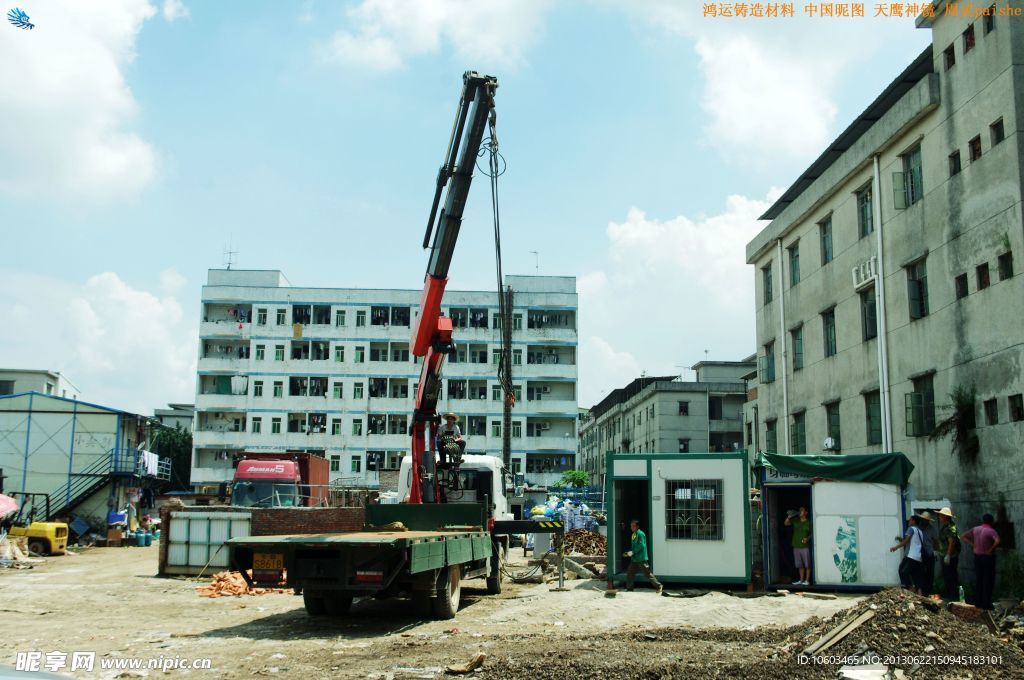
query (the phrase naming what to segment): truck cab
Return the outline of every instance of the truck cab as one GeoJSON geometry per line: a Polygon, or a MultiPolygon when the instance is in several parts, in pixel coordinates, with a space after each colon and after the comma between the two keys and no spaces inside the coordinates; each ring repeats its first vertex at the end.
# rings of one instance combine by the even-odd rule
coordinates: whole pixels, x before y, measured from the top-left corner
{"type": "MultiPolygon", "coordinates": [[[[457,473],[453,475],[455,488],[444,489],[447,503],[484,503],[486,499],[489,504],[488,518],[494,520],[509,520],[513,517],[505,487],[502,461],[494,455],[465,455],[457,473]]],[[[399,474],[398,497],[401,501],[409,496],[412,486],[411,456],[405,456],[402,460],[399,474]]]]}
{"type": "Polygon", "coordinates": [[[290,460],[241,460],[236,469],[232,486],[231,505],[247,507],[295,507],[302,505],[300,493],[301,478],[298,463],[290,460]]]}

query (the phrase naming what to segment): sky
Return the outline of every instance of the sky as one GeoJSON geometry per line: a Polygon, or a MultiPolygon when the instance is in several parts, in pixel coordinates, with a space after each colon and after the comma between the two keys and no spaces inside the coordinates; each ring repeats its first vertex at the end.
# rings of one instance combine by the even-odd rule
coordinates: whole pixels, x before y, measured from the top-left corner
{"type": "MultiPolygon", "coordinates": [[[[689,367],[701,360],[738,360],[755,353],[753,271],[745,262],[745,245],[765,224],[756,218],[931,40],[910,18],[874,17],[840,19],[802,16],[769,20],[703,16],[703,4],[686,0],[203,0],[6,0],[3,13],[18,5],[30,16],[34,30],[0,24],[0,356],[0,367],[60,370],[78,386],[85,400],[145,414],[170,402],[194,402],[201,289],[208,269],[223,267],[230,247],[236,269],[281,269],[295,286],[421,288],[426,262],[421,239],[466,69],[497,76],[497,130],[506,169],[499,182],[504,272],[577,277],[579,296],[579,404],[588,407],[640,374],[693,376],[689,367]]],[[[490,192],[477,175],[449,277],[451,289],[496,289],[490,192]]]]}

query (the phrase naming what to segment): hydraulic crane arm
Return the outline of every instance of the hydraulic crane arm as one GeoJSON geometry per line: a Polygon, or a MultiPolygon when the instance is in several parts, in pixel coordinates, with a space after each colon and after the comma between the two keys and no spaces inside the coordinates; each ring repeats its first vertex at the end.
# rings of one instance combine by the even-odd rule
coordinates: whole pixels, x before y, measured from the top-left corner
{"type": "Polygon", "coordinates": [[[433,240],[417,319],[412,331],[411,350],[414,356],[423,357],[412,426],[412,485],[410,503],[435,502],[437,489],[433,451],[433,443],[439,422],[436,410],[444,360],[453,349],[451,319],[441,317],[441,302],[477,159],[488,123],[494,121],[494,97],[497,86],[496,78],[469,71],[464,74],[464,86],[444,163],[439,170],[434,198],[422,247],[427,248],[433,233],[433,240]],[[443,192],[445,201],[441,208],[441,200],[443,192]],[[427,434],[432,445],[427,446],[427,434]]]}

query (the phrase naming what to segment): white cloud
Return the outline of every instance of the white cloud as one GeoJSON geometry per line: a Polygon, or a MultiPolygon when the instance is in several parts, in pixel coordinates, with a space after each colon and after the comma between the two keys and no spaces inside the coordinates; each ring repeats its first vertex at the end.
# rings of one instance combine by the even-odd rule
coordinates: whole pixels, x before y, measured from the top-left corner
{"type": "Polygon", "coordinates": [[[607,225],[608,250],[605,266],[579,278],[581,337],[589,338],[580,348],[580,405],[592,406],[614,388],[622,386],[645,370],[648,375],[684,375],[690,377],[685,368],[707,357],[713,360],[739,360],[754,352],[754,274],[745,261],[745,245],[764,226],[757,219],[779,193],[775,189],[764,201],[730,195],[721,214],[690,217],[681,215],[667,220],[651,218],[638,208],[630,209],[624,221],[607,225]]]}
{"type": "Polygon", "coordinates": [[[427,0],[363,0],[359,5],[349,10],[350,27],[336,32],[321,51],[322,58],[328,62],[385,70],[398,69],[409,58],[438,52],[442,45],[449,45],[460,58],[488,64],[513,66],[522,62],[526,49],[535,42],[542,29],[542,18],[550,4],[550,0],[427,0]]]}
{"type": "Polygon", "coordinates": [[[161,274],[163,294],[134,288],[112,272],[99,273],[83,283],[0,269],[0,286],[9,293],[0,300],[0,327],[18,330],[0,336],[0,353],[6,366],[61,371],[82,390],[82,399],[147,415],[170,401],[193,402],[195,390],[198,318],[184,313],[175,293],[181,293],[185,280],[172,269],[161,274]]]}
{"type": "Polygon", "coordinates": [[[171,22],[188,17],[190,13],[188,9],[181,0],[164,0],[162,11],[163,16],[166,21],[171,22]]]}
{"type": "Polygon", "coordinates": [[[155,8],[145,0],[112,0],[100,3],[84,3],[73,0],[56,0],[36,5],[30,15],[37,28],[32,31],[6,31],[0,47],[0,113],[5,131],[0,138],[0,192],[48,197],[67,193],[102,200],[113,196],[134,194],[151,182],[157,172],[157,157],[153,148],[130,128],[139,110],[124,75],[124,68],[134,59],[136,38],[144,22],[155,14],[155,8]]]}

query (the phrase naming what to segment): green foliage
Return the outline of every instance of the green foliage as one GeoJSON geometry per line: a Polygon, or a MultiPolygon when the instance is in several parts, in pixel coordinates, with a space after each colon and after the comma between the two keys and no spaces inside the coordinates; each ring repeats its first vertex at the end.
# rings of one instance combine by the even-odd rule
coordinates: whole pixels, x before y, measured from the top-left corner
{"type": "Polygon", "coordinates": [[[171,458],[172,463],[171,480],[169,490],[189,490],[192,453],[192,433],[177,424],[174,429],[165,427],[158,430],[154,435],[152,445],[154,452],[163,457],[171,458]]]}
{"type": "Polygon", "coordinates": [[[929,436],[929,441],[936,441],[947,436],[951,437],[952,453],[959,455],[962,460],[971,463],[975,461],[980,451],[980,444],[975,430],[976,424],[975,408],[976,396],[976,391],[973,385],[967,387],[961,386],[956,387],[948,396],[952,404],[943,407],[944,411],[950,412],[949,416],[939,422],[929,436]]]}
{"type": "Polygon", "coordinates": [[[575,469],[577,470],[568,470],[563,472],[559,485],[565,487],[580,487],[587,486],[589,479],[587,471],[575,469]]]}

